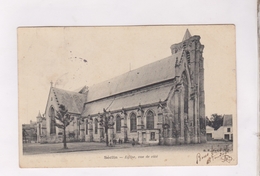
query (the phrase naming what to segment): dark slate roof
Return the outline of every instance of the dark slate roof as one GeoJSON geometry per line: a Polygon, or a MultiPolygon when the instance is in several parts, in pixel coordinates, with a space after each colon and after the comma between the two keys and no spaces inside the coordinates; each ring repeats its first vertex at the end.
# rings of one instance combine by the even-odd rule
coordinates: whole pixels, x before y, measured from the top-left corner
{"type": "Polygon", "coordinates": [[[81,114],[83,109],[83,106],[86,100],[86,96],[85,94],[81,94],[76,92],[68,91],[60,89],[53,87],[52,86],[51,90],[54,93],[56,101],[60,104],[66,105],[64,106],[67,108],[70,113],[81,114]]]}
{"type": "Polygon", "coordinates": [[[180,59],[182,55],[183,50],[181,50],[176,53],[168,57],[155,62],[149,64],[116,77],[98,84],[93,85],[88,88],[87,98],[87,102],[89,102],[103,98],[113,95],[142,87],[156,83],[157,83],[171,79],[175,77],[175,66],[176,58],[180,59]]]}
{"type": "Polygon", "coordinates": [[[232,126],[232,115],[224,115],[223,120],[223,126],[232,126]]]}
{"type": "Polygon", "coordinates": [[[94,85],[87,88],[87,92],[82,94],[77,92],[67,91],[60,89],[52,87],[55,97],[59,104],[65,105],[68,109],[70,113],[82,114],[82,116],[87,116],[93,114],[97,114],[98,112],[102,112],[104,108],[111,111],[135,106],[159,102],[159,100],[163,101],[167,99],[171,88],[171,86],[162,87],[144,91],[139,91],[139,93],[134,93],[122,96],[109,97],[115,95],[140,88],[172,79],[175,77],[175,67],[176,59],[180,60],[182,56],[183,50],[179,50],[179,51],[172,55],[168,57],[144,66],[121,75],[111,79],[94,85]],[[83,107],[84,103],[87,103],[84,110],[83,112],[83,107]]]}
{"type": "Polygon", "coordinates": [[[73,90],[73,92],[77,92],[79,93],[86,92],[84,91],[88,88],[87,87],[85,84],[84,86],[77,89],[73,90]]]}
{"type": "Polygon", "coordinates": [[[22,128],[26,130],[28,130],[36,128],[37,124],[36,122],[30,122],[30,124],[22,124],[22,128]]]}
{"type": "Polygon", "coordinates": [[[30,130],[31,129],[31,125],[29,124],[23,124],[22,127],[24,130],[30,130]]]}
{"type": "Polygon", "coordinates": [[[142,91],[129,94],[122,96],[113,97],[106,99],[102,99],[97,101],[91,102],[86,104],[85,108],[82,114],[82,116],[86,117],[86,116],[99,113],[99,112],[102,113],[104,108],[108,111],[121,110],[119,109],[125,108],[129,108],[134,106],[138,106],[139,104],[143,105],[153,103],[159,102],[160,100],[163,101],[167,99],[169,95],[172,85],[168,85],[168,86],[154,88],[149,90],[142,91]]]}

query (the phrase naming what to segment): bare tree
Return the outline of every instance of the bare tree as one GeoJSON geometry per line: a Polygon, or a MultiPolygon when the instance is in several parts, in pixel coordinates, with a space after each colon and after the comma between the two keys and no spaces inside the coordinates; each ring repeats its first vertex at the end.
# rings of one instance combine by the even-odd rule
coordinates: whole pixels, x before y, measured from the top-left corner
{"type": "Polygon", "coordinates": [[[28,134],[24,128],[23,130],[23,142],[26,143],[27,138],[28,134]]]}
{"type": "Polygon", "coordinates": [[[212,114],[210,120],[212,124],[212,127],[215,129],[213,130],[217,130],[219,127],[223,126],[223,115],[221,115],[214,113],[216,114],[212,114]]]}
{"type": "Polygon", "coordinates": [[[105,128],[106,140],[106,145],[108,146],[109,141],[108,140],[108,129],[114,126],[114,123],[113,118],[110,113],[111,112],[107,112],[103,107],[103,114],[101,115],[100,116],[99,124],[104,128],[105,128]]]}
{"type": "Polygon", "coordinates": [[[65,106],[61,104],[60,106],[59,104],[59,108],[58,112],[56,109],[55,119],[53,119],[55,126],[56,126],[61,129],[63,129],[63,148],[65,149],[69,148],[67,147],[66,136],[66,128],[74,119],[74,117],[70,117],[72,116],[68,113],[68,109],[65,106]]]}

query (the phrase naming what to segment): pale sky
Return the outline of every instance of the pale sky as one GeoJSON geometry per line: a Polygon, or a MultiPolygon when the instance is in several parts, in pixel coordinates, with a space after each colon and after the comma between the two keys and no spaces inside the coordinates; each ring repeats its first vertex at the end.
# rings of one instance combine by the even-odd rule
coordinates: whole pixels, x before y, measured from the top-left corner
{"type": "Polygon", "coordinates": [[[156,26],[122,27],[62,27],[40,28],[18,28],[18,35],[19,87],[19,113],[20,123],[28,123],[32,120],[35,121],[39,111],[44,113],[50,87],[50,82],[53,81],[56,87],[68,90],[75,90],[85,85],[89,86],[94,84],[114,77],[129,71],[155,61],[162,59],[171,55],[170,45],[181,42],[187,27],[192,35],[201,35],[201,43],[205,46],[203,54],[205,75],[204,80],[206,116],[210,116],[212,113],[236,115],[236,77],[235,54],[235,27],[232,25],[211,25],[201,26],[156,26]]]}

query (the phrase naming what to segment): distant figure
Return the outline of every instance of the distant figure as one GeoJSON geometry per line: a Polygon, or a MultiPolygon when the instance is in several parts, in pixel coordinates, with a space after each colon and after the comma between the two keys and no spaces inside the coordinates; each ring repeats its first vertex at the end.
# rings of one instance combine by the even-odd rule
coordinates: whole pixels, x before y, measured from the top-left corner
{"type": "Polygon", "coordinates": [[[116,145],[116,139],[113,139],[113,145],[116,145]]]}
{"type": "Polygon", "coordinates": [[[109,145],[111,148],[112,144],[112,140],[110,139],[109,145]]]}
{"type": "Polygon", "coordinates": [[[132,145],[134,148],[135,144],[135,139],[133,137],[132,141],[132,145]]]}

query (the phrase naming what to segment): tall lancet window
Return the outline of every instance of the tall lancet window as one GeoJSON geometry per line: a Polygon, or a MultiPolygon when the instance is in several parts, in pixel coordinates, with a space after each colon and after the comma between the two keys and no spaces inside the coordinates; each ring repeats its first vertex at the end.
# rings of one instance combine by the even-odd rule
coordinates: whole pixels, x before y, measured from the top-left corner
{"type": "Polygon", "coordinates": [[[88,135],[88,120],[86,120],[86,129],[85,132],[86,130],[86,135],[88,135]]]}
{"type": "Polygon", "coordinates": [[[121,119],[119,115],[116,117],[116,132],[120,132],[121,130],[121,119]]]}
{"type": "Polygon", "coordinates": [[[39,135],[41,135],[41,124],[39,124],[39,135]]]}
{"type": "Polygon", "coordinates": [[[136,116],[133,112],[130,117],[130,130],[132,131],[136,131],[137,130],[136,123],[137,123],[136,120],[136,116]]]}
{"type": "Polygon", "coordinates": [[[98,121],[99,120],[95,119],[94,128],[94,133],[97,134],[98,132],[98,121]]]}
{"type": "Polygon", "coordinates": [[[188,108],[189,94],[188,96],[189,89],[187,76],[185,72],[182,74],[183,85],[184,91],[184,113],[188,114],[188,108]]]}
{"type": "Polygon", "coordinates": [[[50,109],[50,114],[49,112],[50,116],[49,114],[50,118],[50,134],[56,134],[55,119],[55,114],[54,109],[52,106],[50,109]]]}
{"type": "Polygon", "coordinates": [[[154,114],[150,109],[147,113],[146,119],[147,129],[154,129],[154,114]]]}

